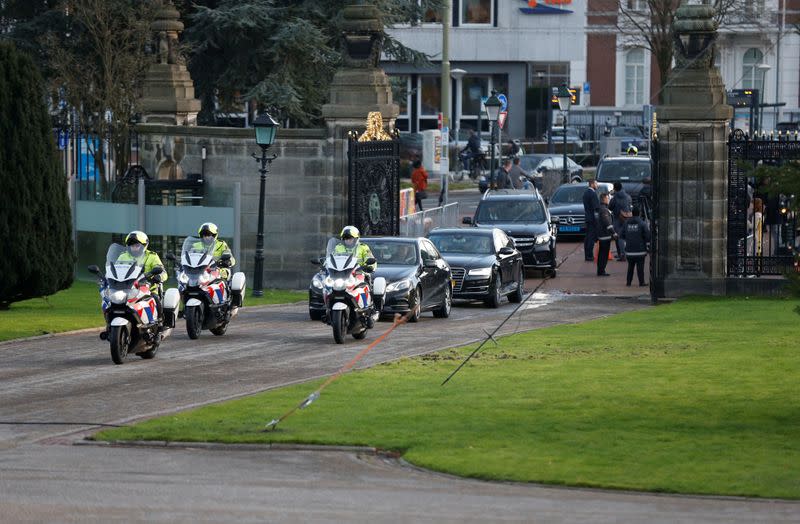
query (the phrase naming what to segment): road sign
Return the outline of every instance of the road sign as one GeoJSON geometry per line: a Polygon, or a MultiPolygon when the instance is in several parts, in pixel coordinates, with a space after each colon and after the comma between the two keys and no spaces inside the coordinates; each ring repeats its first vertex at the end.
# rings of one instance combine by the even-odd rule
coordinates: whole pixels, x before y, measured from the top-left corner
{"type": "Polygon", "coordinates": [[[507,111],[501,111],[498,116],[498,121],[497,121],[499,128],[499,129],[503,130],[504,124],[507,118],[507,111]]]}
{"type": "Polygon", "coordinates": [[[68,140],[68,135],[66,131],[62,130],[58,132],[58,150],[62,150],[66,149],[68,140]]]}
{"type": "Polygon", "coordinates": [[[501,106],[501,112],[507,112],[508,104],[508,100],[505,94],[498,94],[497,97],[500,101],[502,105],[501,106]]]}
{"type": "Polygon", "coordinates": [[[583,90],[584,94],[589,94],[590,92],[590,83],[591,82],[587,81],[583,83],[583,90]]]}
{"type": "Polygon", "coordinates": [[[490,97],[486,96],[481,96],[480,98],[481,102],[481,106],[480,113],[482,114],[484,113],[486,109],[485,107],[485,103],[488,99],[490,97]]]}

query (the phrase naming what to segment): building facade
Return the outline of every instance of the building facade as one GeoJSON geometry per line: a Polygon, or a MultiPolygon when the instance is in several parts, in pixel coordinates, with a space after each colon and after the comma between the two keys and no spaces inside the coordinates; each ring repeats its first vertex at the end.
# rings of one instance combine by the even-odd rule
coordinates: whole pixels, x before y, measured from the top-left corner
{"type": "MultiPolygon", "coordinates": [[[[579,91],[576,113],[584,119],[593,112],[599,115],[646,114],[649,105],[657,105],[661,82],[652,53],[620,35],[618,24],[620,6],[615,0],[451,0],[450,67],[466,71],[463,77],[450,80],[452,128],[477,129],[480,99],[494,89],[508,96],[508,118],[504,130],[512,137],[540,138],[542,121],[531,120],[532,110],[545,110],[542,93],[565,82],[579,91]]],[[[786,105],[763,108],[763,128],[770,128],[780,121],[800,120],[800,37],[794,29],[800,10],[800,0],[742,0],[721,23],[717,60],[727,89],[759,89],[762,103],[786,105]]],[[[394,83],[395,99],[401,108],[396,126],[402,131],[416,132],[437,127],[440,108],[442,29],[437,13],[430,13],[417,25],[395,27],[389,32],[403,43],[433,57],[431,66],[426,68],[386,61],[382,64],[394,83]]],[[[623,8],[646,12],[648,0],[627,0],[623,8]]],[[[750,123],[738,112],[736,124],[750,123]]],[[[487,122],[481,121],[482,131],[488,131],[487,122]]]]}

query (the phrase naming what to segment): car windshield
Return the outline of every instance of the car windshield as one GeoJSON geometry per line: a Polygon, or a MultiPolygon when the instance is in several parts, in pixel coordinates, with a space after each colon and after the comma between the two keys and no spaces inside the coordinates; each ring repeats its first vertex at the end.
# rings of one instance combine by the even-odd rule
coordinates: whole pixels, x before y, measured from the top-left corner
{"type": "Polygon", "coordinates": [[[452,233],[432,233],[429,238],[441,253],[450,254],[493,254],[493,244],[492,239],[489,235],[467,234],[456,232],[452,233]]]}
{"type": "Polygon", "coordinates": [[[557,189],[551,199],[551,204],[573,204],[582,203],[583,195],[586,190],[586,185],[581,186],[571,185],[569,186],[563,186],[557,189]]]}
{"type": "Polygon", "coordinates": [[[632,137],[643,138],[643,134],[639,128],[631,126],[624,127],[616,127],[611,130],[611,136],[618,137],[632,137]]]}
{"type": "Polygon", "coordinates": [[[641,182],[650,177],[651,171],[651,166],[650,161],[603,160],[598,168],[596,177],[598,181],[611,182],[617,181],[626,182],[641,182]]]}
{"type": "Polygon", "coordinates": [[[520,157],[520,165],[523,170],[528,171],[534,171],[545,158],[548,158],[544,156],[524,155],[520,157]]]}
{"type": "Polygon", "coordinates": [[[516,222],[539,223],[545,221],[545,213],[540,201],[536,200],[486,200],[481,202],[478,207],[476,221],[480,223],[505,223],[516,222]]]}
{"type": "Polygon", "coordinates": [[[379,264],[402,265],[410,265],[412,266],[417,264],[417,258],[416,243],[412,242],[380,241],[381,240],[363,240],[368,245],[379,264]]]}

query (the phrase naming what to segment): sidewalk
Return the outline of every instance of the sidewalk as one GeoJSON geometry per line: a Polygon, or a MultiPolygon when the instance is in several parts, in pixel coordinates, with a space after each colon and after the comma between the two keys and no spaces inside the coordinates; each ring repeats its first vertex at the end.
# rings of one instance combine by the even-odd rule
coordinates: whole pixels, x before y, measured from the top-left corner
{"type": "MultiPolygon", "coordinates": [[[[584,261],[583,241],[558,242],[558,258],[564,261],[558,270],[557,277],[546,282],[542,289],[546,292],[558,291],[571,294],[593,294],[630,297],[649,296],[649,286],[639,287],[635,272],[631,288],[625,285],[627,269],[627,262],[619,262],[615,260],[609,260],[606,270],[611,276],[607,277],[597,277],[596,272],[596,263],[584,261]]],[[[645,262],[645,283],[649,285],[649,257],[645,262]]],[[[615,250],[612,244],[612,257],[615,250]]]]}

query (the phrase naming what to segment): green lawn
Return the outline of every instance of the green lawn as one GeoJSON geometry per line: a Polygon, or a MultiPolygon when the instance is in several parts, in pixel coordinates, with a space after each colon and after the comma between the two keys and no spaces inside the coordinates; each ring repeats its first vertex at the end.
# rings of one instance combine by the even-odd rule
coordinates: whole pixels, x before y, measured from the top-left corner
{"type": "MultiPolygon", "coordinates": [[[[11,304],[9,310],[0,311],[0,341],[66,331],[103,326],[103,318],[100,308],[100,300],[97,284],[93,282],[76,281],[72,287],[48,297],[32,299],[11,304]]],[[[307,299],[307,292],[276,290],[268,289],[263,297],[256,298],[249,296],[245,298],[245,306],[290,303],[307,299]]]]}
{"type": "Polygon", "coordinates": [[[330,386],[315,403],[284,421],[275,433],[260,432],[266,422],[283,414],[313,391],[319,382],[303,384],[101,433],[97,439],[242,442],[283,442],[366,445],[402,452],[406,460],[423,467],[476,478],[670,492],[800,498],[800,332],[795,300],[743,299],[685,299],[676,303],[582,324],[544,329],[500,339],[500,346],[487,348],[444,387],[439,385],[471,348],[463,348],[387,364],[347,375],[330,386]]]}

